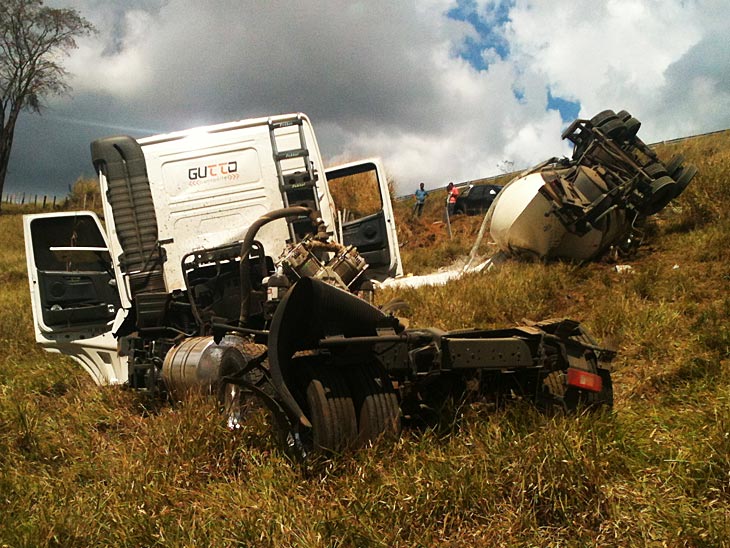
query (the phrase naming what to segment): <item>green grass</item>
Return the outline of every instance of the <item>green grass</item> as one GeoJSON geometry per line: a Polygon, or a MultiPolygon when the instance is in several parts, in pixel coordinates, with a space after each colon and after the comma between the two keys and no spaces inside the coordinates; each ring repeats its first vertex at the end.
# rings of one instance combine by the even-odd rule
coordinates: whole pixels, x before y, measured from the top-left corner
{"type": "MultiPolygon", "coordinates": [[[[583,321],[598,339],[619,349],[614,371],[615,412],[595,416],[547,417],[520,403],[495,412],[480,402],[463,407],[453,430],[406,431],[400,441],[339,458],[314,469],[291,465],[258,426],[233,435],[224,429],[210,403],[199,400],[150,412],[135,393],[95,386],[81,368],[62,356],[44,353],[34,345],[19,214],[0,214],[0,229],[5,236],[0,257],[0,546],[478,546],[730,546],[730,218],[730,200],[725,175],[730,167],[730,143],[726,134],[683,144],[683,152],[701,172],[677,204],[658,216],[629,273],[619,273],[607,262],[583,266],[510,263],[495,271],[471,275],[443,287],[384,292],[382,302],[398,295],[410,304],[410,324],[448,329],[473,326],[504,327],[523,319],[569,316],[583,321]]],[[[457,253],[435,228],[431,248],[415,236],[410,239],[422,268],[457,253]]],[[[460,242],[466,250],[479,222],[464,218],[460,242]]],[[[433,226],[422,219],[402,230],[433,226]]]]}

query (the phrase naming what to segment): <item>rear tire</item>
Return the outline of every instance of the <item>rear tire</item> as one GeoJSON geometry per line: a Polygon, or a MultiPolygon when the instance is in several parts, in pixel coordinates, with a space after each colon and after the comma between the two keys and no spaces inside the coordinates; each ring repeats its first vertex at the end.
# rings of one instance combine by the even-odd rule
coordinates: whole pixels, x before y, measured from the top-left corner
{"type": "Polygon", "coordinates": [[[325,365],[317,364],[305,364],[302,373],[301,382],[306,402],[306,411],[312,426],[310,443],[305,443],[312,452],[320,454],[341,453],[354,446],[357,436],[357,422],[352,397],[345,381],[339,370],[325,365]]]}
{"type": "Polygon", "coordinates": [[[387,375],[378,364],[365,364],[349,369],[346,376],[348,385],[352,395],[358,419],[358,427],[357,446],[362,447],[374,442],[381,438],[395,439],[400,435],[401,429],[400,409],[397,396],[387,375]]]}

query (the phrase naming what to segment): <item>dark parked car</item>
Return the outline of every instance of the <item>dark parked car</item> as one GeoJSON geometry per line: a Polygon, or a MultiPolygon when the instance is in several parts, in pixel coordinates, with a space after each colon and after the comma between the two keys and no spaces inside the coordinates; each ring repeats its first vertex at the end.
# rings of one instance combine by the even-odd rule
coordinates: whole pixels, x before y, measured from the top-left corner
{"type": "Polygon", "coordinates": [[[502,188],[500,185],[486,184],[482,185],[475,185],[461,191],[460,195],[457,199],[454,210],[456,214],[464,213],[470,215],[480,214],[486,212],[494,199],[502,188]]]}

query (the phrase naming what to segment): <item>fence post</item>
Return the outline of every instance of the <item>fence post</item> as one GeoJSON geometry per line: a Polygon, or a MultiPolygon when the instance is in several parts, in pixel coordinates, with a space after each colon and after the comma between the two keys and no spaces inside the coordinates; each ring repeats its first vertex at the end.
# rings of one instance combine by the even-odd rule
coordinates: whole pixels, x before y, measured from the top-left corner
{"type": "Polygon", "coordinates": [[[56,197],[54,194],[53,199],[52,209],[54,209],[55,211],[56,207],[56,197]]]}
{"type": "Polygon", "coordinates": [[[25,203],[25,199],[26,195],[25,191],[22,195],[21,204],[19,205],[24,205],[25,203]]]}
{"type": "Polygon", "coordinates": [[[46,208],[47,200],[47,195],[45,195],[44,194],[43,199],[42,209],[44,209],[46,208]]]}

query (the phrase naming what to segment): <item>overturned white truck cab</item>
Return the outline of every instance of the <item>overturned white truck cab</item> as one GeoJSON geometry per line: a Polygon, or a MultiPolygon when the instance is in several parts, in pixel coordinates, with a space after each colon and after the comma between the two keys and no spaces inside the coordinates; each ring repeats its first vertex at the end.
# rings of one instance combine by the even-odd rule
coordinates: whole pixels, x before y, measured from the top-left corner
{"type": "Polygon", "coordinates": [[[575,144],[572,159],[553,158],[524,172],[507,184],[494,201],[487,215],[492,237],[503,253],[524,258],[582,260],[595,259],[613,248],[617,253],[630,250],[641,242],[641,222],[648,216],[658,212],[682,193],[697,172],[696,167],[683,165],[683,158],[677,155],[664,165],[653,151],[637,137],[640,122],[625,111],[605,110],[588,120],[576,119],[561,135],[575,144]]]}
{"type": "Polygon", "coordinates": [[[102,138],[91,144],[92,160],[100,179],[105,223],[88,211],[27,215],[24,220],[29,277],[37,341],[49,351],[65,353],[80,363],[98,384],[122,384],[155,397],[181,399],[190,391],[215,395],[230,428],[243,427],[252,399],[261,402],[275,418],[286,447],[301,456],[313,451],[339,451],[400,430],[401,420],[438,406],[438,399],[464,393],[467,385],[486,394],[521,394],[549,407],[612,404],[609,363],[614,352],[599,347],[574,320],[553,320],[510,329],[446,332],[436,329],[408,329],[387,310],[372,305],[373,282],[403,274],[387,181],[377,159],[325,169],[309,118],[300,113],[216,125],[136,140],[126,136],[102,138]]]}

